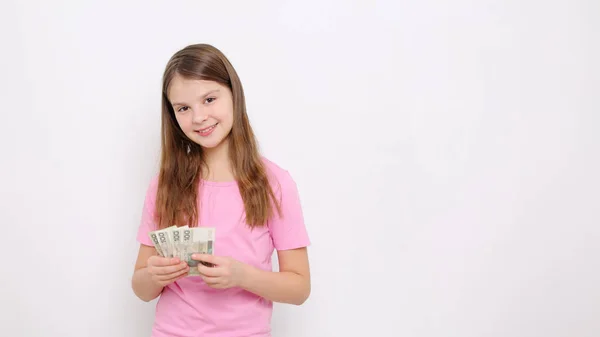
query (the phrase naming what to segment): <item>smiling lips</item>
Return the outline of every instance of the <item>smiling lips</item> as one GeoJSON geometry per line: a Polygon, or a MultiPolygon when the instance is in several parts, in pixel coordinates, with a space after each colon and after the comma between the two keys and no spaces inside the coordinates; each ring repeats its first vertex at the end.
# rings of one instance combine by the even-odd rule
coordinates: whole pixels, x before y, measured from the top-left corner
{"type": "Polygon", "coordinates": [[[218,124],[218,123],[215,124],[209,127],[203,129],[197,130],[195,131],[201,136],[207,136],[211,134],[218,124]]]}

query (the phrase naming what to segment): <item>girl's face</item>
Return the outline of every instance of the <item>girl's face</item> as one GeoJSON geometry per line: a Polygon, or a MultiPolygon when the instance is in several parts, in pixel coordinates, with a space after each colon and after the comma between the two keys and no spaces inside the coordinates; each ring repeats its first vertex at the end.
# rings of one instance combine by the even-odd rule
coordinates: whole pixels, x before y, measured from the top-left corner
{"type": "Polygon", "coordinates": [[[229,134],[233,123],[233,104],[231,90],[217,82],[202,80],[186,79],[177,74],[172,80],[168,92],[168,98],[173,108],[175,116],[181,128],[188,138],[206,149],[212,149],[222,144],[229,134]]]}

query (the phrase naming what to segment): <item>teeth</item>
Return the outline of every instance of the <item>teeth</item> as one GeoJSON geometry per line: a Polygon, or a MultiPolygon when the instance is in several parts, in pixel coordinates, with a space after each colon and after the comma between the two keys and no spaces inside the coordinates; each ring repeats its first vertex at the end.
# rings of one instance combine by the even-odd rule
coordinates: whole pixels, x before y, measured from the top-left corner
{"type": "Polygon", "coordinates": [[[201,133],[205,133],[209,131],[210,131],[216,127],[216,125],[215,125],[213,126],[212,126],[206,129],[202,130],[200,130],[201,133]]]}

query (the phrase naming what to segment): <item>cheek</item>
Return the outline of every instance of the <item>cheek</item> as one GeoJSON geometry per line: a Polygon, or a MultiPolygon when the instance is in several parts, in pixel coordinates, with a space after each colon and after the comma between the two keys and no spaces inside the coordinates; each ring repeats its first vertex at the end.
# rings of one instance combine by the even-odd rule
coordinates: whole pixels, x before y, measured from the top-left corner
{"type": "Polygon", "coordinates": [[[233,117],[233,107],[231,103],[231,102],[226,99],[222,99],[219,103],[221,103],[219,105],[214,107],[212,111],[214,117],[215,117],[221,122],[225,124],[229,125],[232,123],[233,117]]]}
{"type": "Polygon", "coordinates": [[[228,133],[231,131],[233,123],[232,117],[227,115],[224,115],[220,120],[220,125],[223,131],[223,132],[228,133]]]}
{"type": "Polygon", "coordinates": [[[188,132],[191,128],[190,126],[191,124],[188,117],[184,115],[179,115],[175,117],[180,127],[184,132],[188,132]]]}
{"type": "Polygon", "coordinates": [[[223,124],[225,126],[231,126],[232,122],[232,117],[229,115],[221,115],[220,118],[221,124],[223,124]]]}
{"type": "Polygon", "coordinates": [[[220,122],[226,126],[231,126],[233,119],[233,115],[231,111],[226,111],[228,110],[222,111],[219,111],[218,118],[220,122]]]}

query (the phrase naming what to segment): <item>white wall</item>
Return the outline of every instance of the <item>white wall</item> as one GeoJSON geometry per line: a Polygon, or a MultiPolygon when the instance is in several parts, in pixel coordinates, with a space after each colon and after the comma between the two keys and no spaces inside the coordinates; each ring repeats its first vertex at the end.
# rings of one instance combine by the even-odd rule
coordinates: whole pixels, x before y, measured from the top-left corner
{"type": "Polygon", "coordinates": [[[314,292],[304,307],[277,305],[273,318],[274,336],[559,337],[600,336],[600,199],[599,195],[600,59],[600,4],[596,1],[365,1],[361,2],[253,1],[138,1],[14,1],[0,4],[1,69],[0,178],[3,254],[0,296],[2,336],[149,336],[155,303],[142,303],[130,291],[130,278],[138,246],[135,237],[146,185],[158,166],[160,76],[171,53],[188,44],[208,41],[224,51],[238,70],[246,90],[250,116],[266,155],[292,173],[300,188],[308,228],[313,242],[310,252],[314,292]]]}

